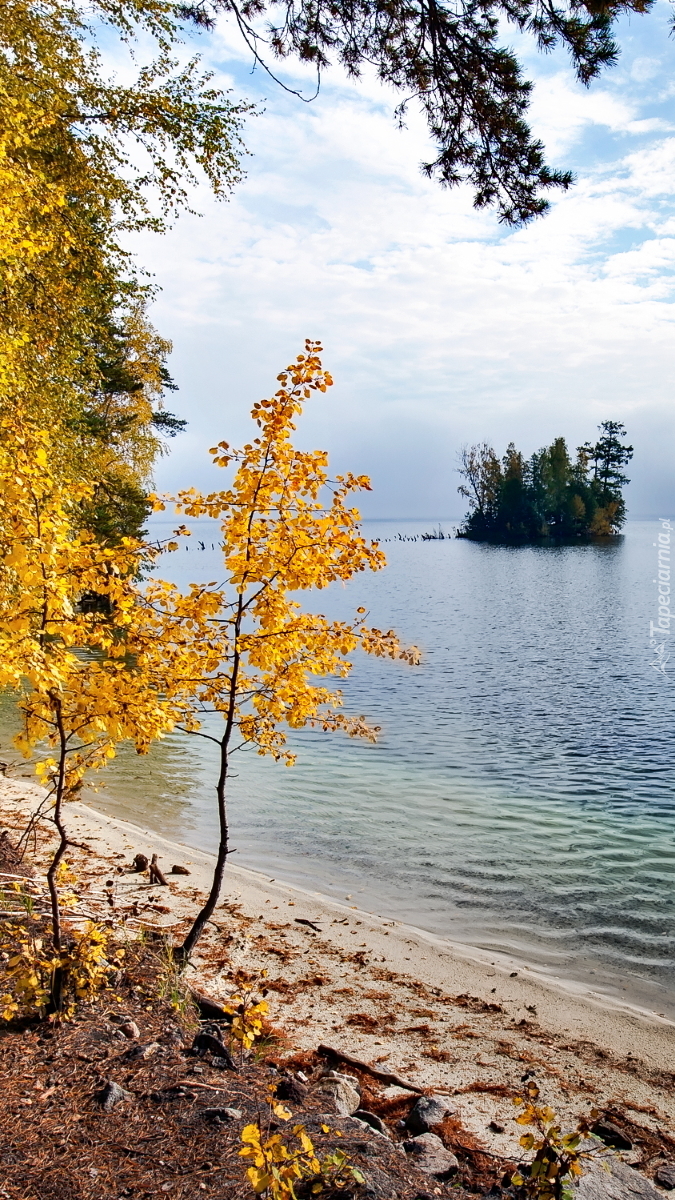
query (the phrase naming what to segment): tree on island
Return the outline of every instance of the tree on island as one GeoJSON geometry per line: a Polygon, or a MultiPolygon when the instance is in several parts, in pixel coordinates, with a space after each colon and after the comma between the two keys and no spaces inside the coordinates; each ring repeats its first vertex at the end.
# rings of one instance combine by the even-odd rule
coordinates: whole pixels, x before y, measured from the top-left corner
{"type": "Polygon", "coordinates": [[[564,437],[556,438],[551,445],[536,452],[527,461],[511,442],[502,460],[487,443],[464,448],[460,456],[459,472],[463,480],[457,491],[469,500],[470,507],[459,535],[477,540],[531,541],[612,536],[624,525],[626,512],[622,489],[629,481],[622,469],[632,457],[634,448],[623,443],[626,432],[621,422],[605,421],[598,427],[601,435],[596,444],[586,443],[578,448],[575,462],[571,461],[564,437]]]}

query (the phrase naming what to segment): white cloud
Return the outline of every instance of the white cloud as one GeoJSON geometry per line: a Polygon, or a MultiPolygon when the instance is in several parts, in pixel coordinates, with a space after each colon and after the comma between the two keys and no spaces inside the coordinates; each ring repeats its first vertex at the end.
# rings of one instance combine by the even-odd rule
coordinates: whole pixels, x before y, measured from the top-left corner
{"type": "MultiPolygon", "coordinates": [[[[303,422],[303,440],[330,448],[339,466],[372,472],[377,491],[368,503],[370,514],[439,514],[456,511],[454,459],[462,442],[487,438],[501,446],[513,437],[527,452],[562,431],[573,445],[593,435],[595,423],[609,416],[626,420],[635,449],[633,506],[649,512],[672,486],[672,380],[675,367],[675,311],[673,303],[675,137],[664,137],[637,95],[598,88],[586,93],[557,71],[540,81],[534,105],[537,128],[560,156],[596,130],[644,138],[642,147],[631,154],[603,153],[568,195],[556,198],[551,215],[522,231],[504,231],[491,214],[474,212],[467,189],[447,192],[422,177],[417,164],[430,155],[425,128],[415,112],[403,133],[393,126],[391,97],[370,77],[358,88],[336,73],[317,103],[306,106],[265,85],[267,112],[248,126],[249,176],[229,205],[219,206],[203,195],[204,220],[187,217],[162,241],[145,237],[135,243],[165,289],[157,305],[157,322],[175,341],[174,367],[181,390],[175,404],[192,425],[161,470],[160,482],[172,485],[211,478],[201,454],[217,434],[233,441],[246,437],[249,404],[272,388],[278,370],[301,346],[304,336],[321,337],[337,383],[332,395],[313,404],[303,422]]],[[[233,58],[226,65],[244,94],[248,81],[233,58]]],[[[230,34],[215,43],[218,57],[229,51],[230,34]]]]}

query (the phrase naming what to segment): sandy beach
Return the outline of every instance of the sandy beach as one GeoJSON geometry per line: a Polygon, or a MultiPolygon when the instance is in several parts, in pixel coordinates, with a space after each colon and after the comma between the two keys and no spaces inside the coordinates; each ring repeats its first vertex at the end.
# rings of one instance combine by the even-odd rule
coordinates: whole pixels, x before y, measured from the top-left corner
{"type": "MultiPolygon", "coordinates": [[[[675,1024],[666,1019],[548,977],[506,957],[446,942],[415,928],[362,911],[346,895],[343,903],[237,866],[228,866],[223,900],[189,970],[191,983],[215,998],[229,995],[232,969],[266,974],[272,1020],[288,1034],[290,1047],[311,1050],[325,1043],[406,1078],[418,1087],[448,1094],[458,1119],[487,1149],[504,1157],[513,1152],[519,1133],[512,1101],[526,1072],[533,1073],[547,1102],[565,1119],[577,1119],[592,1107],[621,1114],[641,1127],[675,1136],[675,1024]]],[[[146,924],[178,937],[208,889],[212,857],[81,804],[71,804],[67,811],[69,829],[76,844],[68,857],[79,876],[82,909],[111,917],[104,884],[112,879],[113,918],[133,931],[146,924]],[[137,853],[157,854],[170,886],[154,886],[130,869],[137,853]],[[169,875],[173,864],[187,868],[189,875],[169,875]]],[[[43,793],[24,779],[0,780],[0,826],[16,834],[43,793]]],[[[635,1152],[625,1152],[626,1161],[636,1161],[635,1152]]]]}

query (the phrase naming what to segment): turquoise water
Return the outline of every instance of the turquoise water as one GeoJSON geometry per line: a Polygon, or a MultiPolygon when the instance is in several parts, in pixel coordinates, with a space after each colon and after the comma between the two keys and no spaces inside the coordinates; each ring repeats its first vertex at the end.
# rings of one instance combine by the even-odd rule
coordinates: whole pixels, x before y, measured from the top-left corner
{"type": "MultiPolygon", "coordinates": [[[[674,1016],[675,769],[672,678],[653,669],[648,623],[656,617],[654,544],[659,528],[655,522],[630,522],[623,538],[608,546],[496,547],[461,541],[386,540],[419,535],[431,522],[367,523],[366,532],[383,540],[389,561],[387,570],[318,596],[315,609],[337,616],[367,604],[373,625],[394,628],[425,651],[420,668],[362,658],[344,689],[347,708],[366,715],[383,729],[377,746],[308,730],[290,737],[299,761],[291,771],[252,754],[240,754],[230,795],[236,861],[410,922],[452,939],[510,952],[559,977],[575,978],[674,1016]]],[[[206,849],[213,849],[216,827],[213,804],[214,764],[208,742],[176,733],[143,759],[123,750],[95,803],[108,811],[206,849]]],[[[172,556],[170,573],[179,582],[220,578],[214,532],[201,523],[187,550],[172,556]]]]}

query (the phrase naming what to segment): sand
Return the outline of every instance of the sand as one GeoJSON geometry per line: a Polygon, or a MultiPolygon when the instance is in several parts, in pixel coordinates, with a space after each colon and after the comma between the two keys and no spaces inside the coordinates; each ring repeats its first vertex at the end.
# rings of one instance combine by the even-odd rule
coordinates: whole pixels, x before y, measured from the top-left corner
{"type": "MultiPolygon", "coordinates": [[[[562,980],[555,981],[506,956],[450,943],[418,929],[360,910],[347,896],[343,903],[238,866],[228,866],[222,901],[188,972],[195,987],[222,999],[232,992],[232,969],[266,974],[272,1020],[286,1031],[292,1046],[312,1050],[323,1042],[449,1096],[462,1123],[492,1152],[509,1156],[522,1130],[515,1126],[513,1101],[526,1071],[534,1073],[544,1098],[567,1120],[577,1119],[592,1107],[621,1113],[648,1128],[675,1135],[675,1023],[562,980]]],[[[102,885],[113,879],[114,915],[134,932],[142,924],[164,928],[177,938],[209,889],[213,857],[78,803],[67,809],[70,834],[80,845],[68,854],[82,882],[82,908],[110,916],[102,885]],[[153,886],[129,869],[136,853],[156,854],[171,886],[153,886]],[[190,876],[168,875],[174,863],[188,868],[190,876]]],[[[42,794],[35,784],[4,778],[0,782],[1,827],[19,830],[42,794]]]]}

